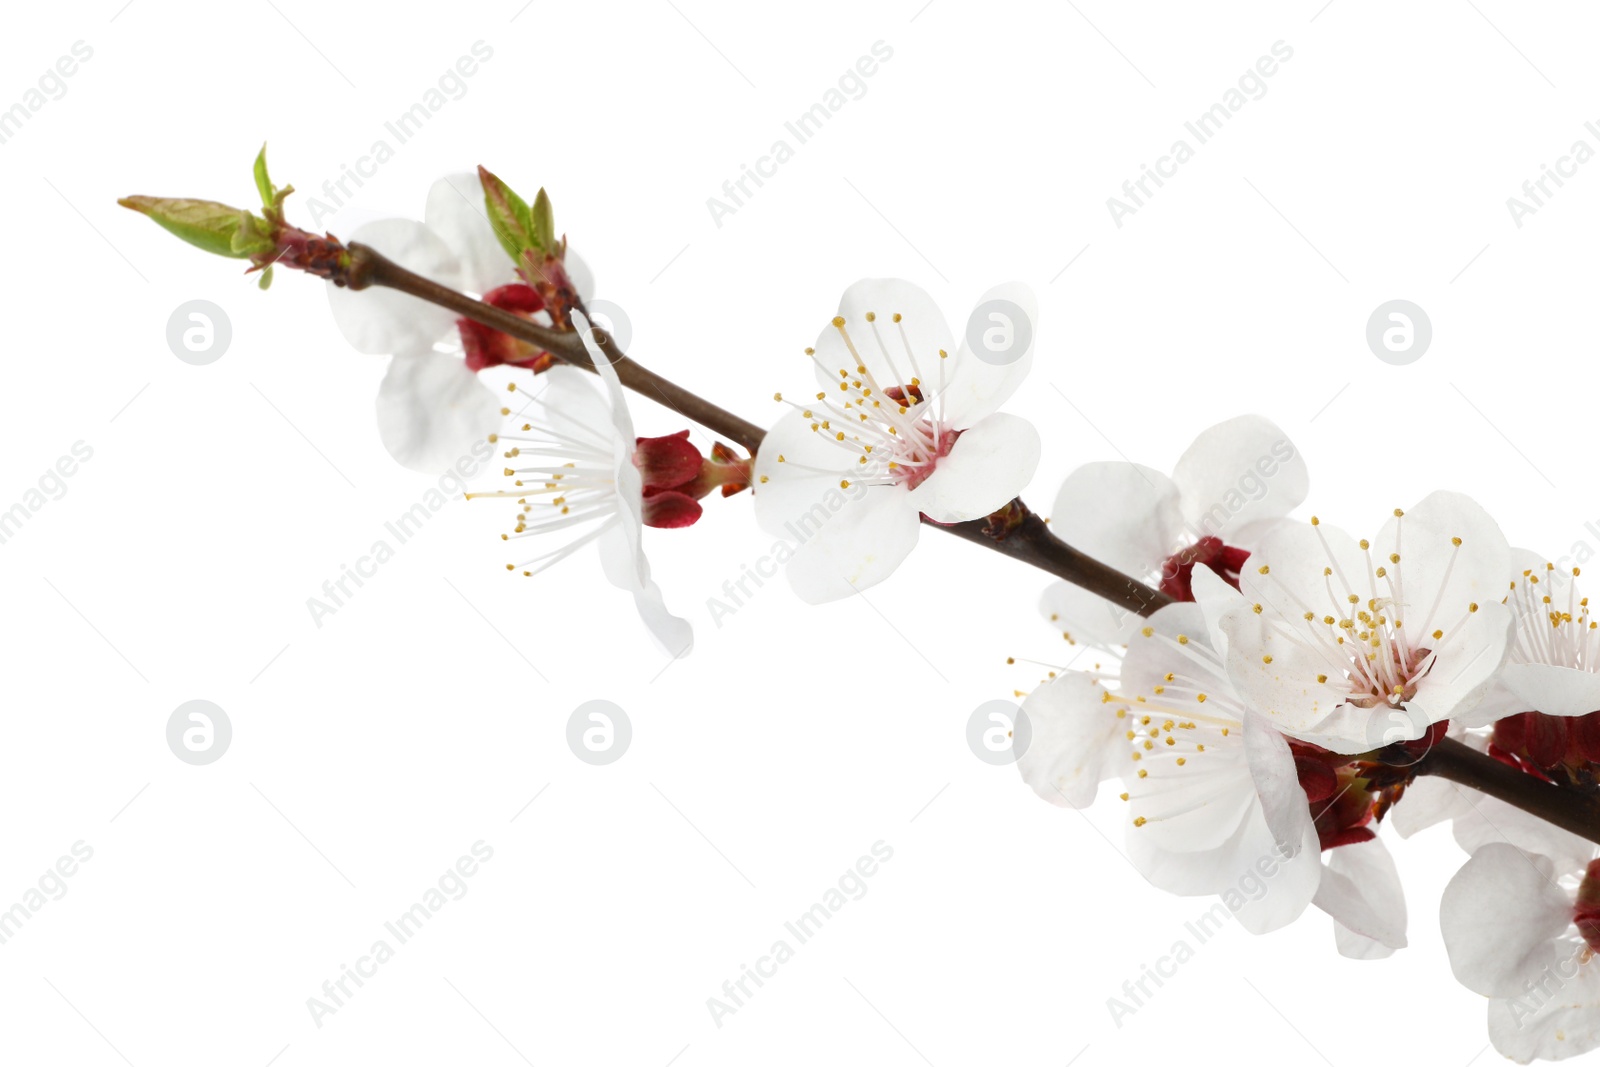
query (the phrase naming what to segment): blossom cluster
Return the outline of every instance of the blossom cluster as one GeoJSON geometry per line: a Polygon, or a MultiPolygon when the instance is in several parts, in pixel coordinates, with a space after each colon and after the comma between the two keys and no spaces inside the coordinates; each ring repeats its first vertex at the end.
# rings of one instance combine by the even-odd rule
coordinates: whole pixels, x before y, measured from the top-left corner
{"type": "Polygon", "coordinates": [[[1219,895],[1247,929],[1262,934],[1286,925],[1314,906],[1333,917],[1338,952],[1360,960],[1385,957],[1406,944],[1406,905],[1396,867],[1376,829],[1386,815],[1402,836],[1448,821],[1469,858],[1440,901],[1440,921],[1454,974],[1470,990],[1489,998],[1489,1034],[1496,1048],[1516,1061],[1565,1058],[1600,1046],[1600,965],[1586,965],[1600,944],[1600,860],[1596,845],[1511,805],[1413,770],[1447,736],[1544,782],[1592,792],[1600,747],[1600,641],[1576,568],[1564,571],[1534,552],[1512,548],[1491,516],[1464,494],[1441,491],[1388,515],[1372,537],[1356,537],[1316,517],[1291,519],[1308,494],[1306,467],[1281,429],[1250,415],[1203,432],[1168,475],[1129,462],[1087,464],[1067,478],[1055,503],[1056,526],[1070,542],[1129,573],[1152,575],[1175,601],[1145,618],[1108,610],[1065,582],[1046,590],[1041,607],[1050,625],[1096,662],[1093,670],[1057,670],[1023,700],[1033,742],[1017,763],[1027,785],[1052,804],[1080,809],[1094,801],[1101,783],[1116,779],[1127,818],[1127,855],[1153,885],[1180,895],[1219,895]],[[1267,892],[1244,898],[1235,886],[1265,856],[1276,864],[1267,892]],[[1242,471],[1261,475],[1248,496],[1232,480],[1242,471]]]}
{"type": "MultiPolygon", "coordinates": [[[[1489,999],[1490,1037],[1517,1060],[1562,1058],[1600,1045],[1600,966],[1583,967],[1600,943],[1600,861],[1593,845],[1501,802],[1408,771],[1447,732],[1535,776],[1591,781],[1600,747],[1600,639],[1576,580],[1532,552],[1511,549],[1495,521],[1467,496],[1439,491],[1389,515],[1369,539],[1321,521],[1289,518],[1309,496],[1308,469],[1292,441],[1267,419],[1244,415],[1204,431],[1167,474],[1130,462],[1088,463],[1066,478],[1052,508],[1053,532],[1072,546],[1128,575],[1147,577],[1175,602],[1144,618],[1063,580],[1043,592],[1043,614],[1075,648],[1098,657],[1093,670],[1059,669],[1024,700],[1033,740],[1017,762],[1025,782],[1050,803],[1083,808],[1114,778],[1128,818],[1127,855],[1154,886],[1179,895],[1222,895],[1245,929],[1266,934],[1316,907],[1334,918],[1337,950],[1350,958],[1379,959],[1406,945],[1407,910],[1396,866],[1375,828],[1391,809],[1402,834],[1448,820],[1471,857],[1442,899],[1441,920],[1456,977],[1489,999]],[[1267,893],[1242,898],[1234,887],[1267,857],[1275,868],[1267,893]]],[[[769,430],[748,471],[757,524],[777,535],[819,512],[829,515],[784,563],[793,591],[812,604],[846,597],[886,579],[912,552],[923,526],[984,519],[1017,497],[1036,473],[1042,442],[1028,421],[998,410],[1029,373],[1031,348],[984,360],[920,288],[892,278],[854,283],[805,355],[816,380],[769,430]]],[[[715,484],[685,434],[636,439],[615,370],[589,339],[602,384],[496,332],[401,297],[386,303],[329,286],[337,320],[356,347],[394,353],[378,402],[380,433],[398,460],[426,468],[498,419],[514,488],[490,494],[519,501],[513,539],[556,534],[558,546],[507,567],[529,575],[596,541],[610,582],[632,592],[652,634],[675,655],[691,647],[689,624],[667,611],[641,550],[642,528],[690,525],[700,507],[682,488],[715,484]],[[499,363],[542,371],[543,390],[514,408],[496,402],[478,372],[499,363]]],[[[546,310],[537,292],[514,275],[484,217],[459,193],[462,179],[440,181],[428,199],[428,223],[384,222],[355,236],[420,272],[454,279],[495,305],[532,316],[546,310]]],[[[1035,319],[1034,296],[1015,282],[984,293],[979,308],[1003,301],[1035,319]]],[[[578,292],[593,288],[574,258],[578,292]]]]}
{"type": "Polygon", "coordinates": [[[529,205],[487,171],[438,181],[428,196],[425,220],[383,220],[356,231],[349,246],[288,227],[262,155],[256,164],[263,216],[201,201],[131,198],[124,203],[207,251],[324,276],[335,321],[354,348],[390,357],[375,405],[380,440],[399,463],[432,472],[486,439],[501,452],[506,487],[467,495],[509,501],[505,570],[528,578],[593,546],[608,583],[630,594],[650,635],[673,657],[690,653],[694,635],[650,575],[644,532],[694,527],[708,499],[751,492],[755,523],[772,534],[808,533],[779,560],[795,593],[810,604],[848,598],[891,576],[912,553],[924,528],[948,528],[994,548],[1029,539],[1026,563],[1064,552],[1124,581],[1131,598],[1076,571],[1042,591],[1041,613],[1074,653],[1022,700],[1030,740],[1015,755],[1022,781],[1048,803],[1083,809],[1114,779],[1131,861],[1154,886],[1178,895],[1217,896],[1252,933],[1276,931],[1315,907],[1333,917],[1338,952],[1359,959],[1383,958],[1406,945],[1407,901],[1379,827],[1388,821],[1402,837],[1446,823],[1468,857],[1442,896],[1439,919],[1454,977],[1487,1000],[1490,1039],[1514,1060],[1563,1059],[1600,1046],[1600,714],[1600,627],[1579,587],[1580,572],[1510,545],[1495,520],[1467,495],[1442,490],[1388,511],[1365,537],[1300,511],[1311,493],[1307,463],[1283,431],[1262,416],[1242,415],[1203,431],[1168,474],[1130,461],[1086,463],[1060,485],[1048,527],[1019,500],[1041,461],[1041,436],[1025,419],[1001,410],[1030,373],[1039,308],[1027,286],[1008,282],[983,293],[959,334],[927,293],[900,279],[855,282],[804,352],[809,382],[774,397],[786,410],[766,432],[707,403],[692,405],[703,425],[730,427],[749,456],[718,440],[704,453],[683,429],[640,437],[623,390],[649,381],[589,319],[594,279],[556,231],[544,193],[529,205]],[[401,285],[371,288],[360,270],[377,254],[401,285]],[[1273,872],[1264,892],[1243,896],[1237,887],[1265,867],[1273,872]]]}

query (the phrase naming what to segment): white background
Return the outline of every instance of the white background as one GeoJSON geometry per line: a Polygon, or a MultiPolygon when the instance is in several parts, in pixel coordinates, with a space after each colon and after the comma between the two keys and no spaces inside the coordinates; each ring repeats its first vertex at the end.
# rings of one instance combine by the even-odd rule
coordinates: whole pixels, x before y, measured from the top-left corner
{"type": "MultiPolygon", "coordinates": [[[[1158,894],[1119,857],[1122,812],[1111,796],[1085,816],[1052,808],[966,749],[968,713],[1040,675],[1005,656],[1063,660],[1066,646],[1035,614],[1044,576],[932,532],[894,578],[855,602],[807,609],[775,582],[718,629],[704,602],[771,546],[737,497],[688,532],[651,532],[647,544],[669,602],[697,624],[697,651],[670,669],[590,558],[531,582],[506,576],[496,505],[452,503],[319,629],[305,605],[432,484],[390,462],[375,434],[371,403],[385,363],[344,346],[316,280],[282,274],[269,294],[113,203],[130,192],[253,201],[248,165],[265,138],[276,178],[315,196],[481,39],[494,58],[324,226],[344,234],[371,217],[420,214],[431,181],[482,161],[522,190],[550,189],[557,221],[634,323],[633,356],[765,424],[773,390],[809,388],[801,353],[857,277],[901,274],[929,288],[958,326],[980,291],[1015,275],[1042,299],[1036,371],[1011,406],[1041,427],[1047,456],[1028,498],[1044,510],[1074,464],[1124,455],[1166,470],[1199,429],[1245,410],[1274,417],[1309,457],[1315,512],[1361,533],[1436,487],[1472,491],[1518,543],[1563,555],[1600,515],[1592,487],[1594,235],[1600,162],[1583,169],[1519,230],[1504,202],[1599,119],[1593,13],[1576,4],[1308,2],[1231,4],[815,3],[785,7],[701,1],[212,4],[109,0],[15,11],[0,44],[0,109],[81,40],[94,54],[0,151],[6,334],[0,510],[17,502],[80,439],[94,454],[0,551],[6,651],[0,909],[15,902],[79,839],[95,854],[0,952],[1,1060],[70,1064],[629,1063],[1119,1064],[1220,1059],[1353,1065],[1384,1055],[1441,1064],[1489,1063],[1481,1000],[1453,983],[1436,928],[1437,892],[1462,859],[1444,832],[1392,844],[1411,900],[1410,948],[1383,964],[1342,961],[1321,913],[1265,939],[1227,928],[1119,1030],[1105,1004],[1212,902],[1158,894]],[[895,851],[856,900],[719,1029],[705,1004],[880,839],[895,851]],[[495,855],[427,928],[319,1028],[305,1005],[480,838],[495,855]],[[1117,228],[1105,204],[1280,39],[1294,57],[1145,207],[1117,228]],[[745,207],[716,227],[705,205],[881,39],[894,57],[745,207]],[[568,714],[598,696],[628,710],[633,747],[608,768],[580,764],[563,741],[568,714]],[[1389,367],[1365,347],[1367,315],[1393,297],[1425,307],[1436,336],[1418,363],[1389,367]],[[209,367],[180,363],[164,340],[171,311],[192,298],[217,302],[233,321],[232,347],[209,367]],[[219,763],[192,768],[166,749],[167,716],[195,697],[226,709],[235,738],[219,763]]],[[[641,433],[681,429],[665,411],[637,405],[641,433]]]]}

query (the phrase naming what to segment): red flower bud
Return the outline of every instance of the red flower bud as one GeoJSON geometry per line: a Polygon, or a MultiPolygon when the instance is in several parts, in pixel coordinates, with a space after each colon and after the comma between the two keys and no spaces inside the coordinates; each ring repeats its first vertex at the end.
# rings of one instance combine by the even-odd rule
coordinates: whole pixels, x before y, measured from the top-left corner
{"type": "Polygon", "coordinates": [[[701,517],[703,510],[699,502],[685,494],[674,490],[647,491],[643,501],[643,522],[648,527],[672,529],[691,526],[701,517]]]}
{"type": "Polygon", "coordinates": [[[647,496],[651,490],[680,489],[698,477],[704,462],[702,455],[688,440],[690,430],[686,429],[675,434],[654,438],[638,437],[632,459],[640,473],[647,496]]]}
{"type": "MultiPolygon", "coordinates": [[[[491,366],[506,365],[528,367],[539,373],[553,364],[554,357],[535,346],[470,319],[459,319],[458,324],[468,369],[477,372],[491,366]]],[[[518,283],[499,287],[484,295],[484,301],[492,306],[530,318],[545,308],[544,301],[532,287],[518,283]]]]}

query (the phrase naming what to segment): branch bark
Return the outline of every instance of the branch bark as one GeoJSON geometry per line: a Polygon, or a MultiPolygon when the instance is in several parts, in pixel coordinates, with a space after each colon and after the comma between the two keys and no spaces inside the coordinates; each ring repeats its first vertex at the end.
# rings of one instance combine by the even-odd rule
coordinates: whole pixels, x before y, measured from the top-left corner
{"type": "Polygon", "coordinates": [[[1416,763],[1416,773],[1436,776],[1496,798],[1587,840],[1600,844],[1600,800],[1539,779],[1476,750],[1456,739],[1443,738],[1416,763]]]}
{"type": "Polygon", "coordinates": [[[1016,499],[989,518],[951,524],[940,524],[924,518],[924,523],[1032,566],[1079,586],[1117,606],[1145,617],[1174,602],[1172,598],[1080,552],[1051,532],[1044,520],[1032,512],[1022,500],[1016,499]]]}
{"type": "MultiPolygon", "coordinates": [[[[1174,601],[1170,597],[1082,553],[1058,537],[1018,498],[987,518],[951,524],[922,520],[928,525],[1071,582],[1124,609],[1146,617],[1174,601]]],[[[1542,781],[1450,738],[1444,738],[1414,764],[1414,774],[1434,775],[1492,796],[1590,841],[1600,844],[1600,800],[1542,781]]],[[[357,243],[348,246],[349,266],[335,281],[357,290],[376,285],[398,290],[535,345],[576,366],[593,371],[594,365],[578,333],[551,329],[459,293],[405,269],[368,246],[357,243]]],[[[599,347],[610,358],[622,384],[745,448],[753,457],[765,437],[766,431],[635,363],[610,338],[597,330],[599,347]]]]}
{"type": "MultiPolygon", "coordinates": [[[[376,285],[391,288],[452,311],[515,338],[531,343],[578,367],[593,371],[595,367],[580,337],[574,332],[551,329],[453,290],[407,270],[368,246],[356,242],[348,246],[350,265],[343,282],[354,291],[376,285]]],[[[623,385],[658,402],[672,410],[726,438],[753,454],[766,434],[763,429],[715,405],[631,360],[603,332],[600,347],[610,358],[623,385]]]]}
{"type": "MultiPolygon", "coordinates": [[[[1079,585],[1119,606],[1145,616],[1172,602],[1171,598],[1077,551],[1049,531],[1046,524],[1017,499],[992,517],[953,524],[925,523],[1079,585]]],[[[577,333],[552,329],[470,297],[409,271],[367,245],[349,244],[349,270],[338,280],[355,291],[376,285],[400,291],[537,346],[574,365],[592,371],[595,366],[577,333]]],[[[599,343],[626,387],[658,401],[679,414],[737,443],[753,456],[766,435],[764,430],[641,366],[621,351],[610,337],[602,334],[599,343]]]]}

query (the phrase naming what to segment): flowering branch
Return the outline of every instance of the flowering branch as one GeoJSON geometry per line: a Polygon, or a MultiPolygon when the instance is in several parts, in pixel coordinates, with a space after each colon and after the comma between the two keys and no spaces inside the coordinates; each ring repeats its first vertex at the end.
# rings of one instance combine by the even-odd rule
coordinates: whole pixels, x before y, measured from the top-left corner
{"type": "Polygon", "coordinates": [[[1405,945],[1404,895],[1375,825],[1427,775],[1469,788],[1508,807],[1486,807],[1444,789],[1413,801],[1417,827],[1477,808],[1497,839],[1483,845],[1477,823],[1457,825],[1457,840],[1474,855],[1445,891],[1440,920],[1455,975],[1489,1003],[1494,1045],[1520,1062],[1600,1047],[1600,983],[1528,1006],[1517,999],[1534,987],[1518,961],[1600,956],[1600,769],[1600,628],[1569,570],[1509,545],[1496,522],[1467,496],[1439,491],[1391,517],[1371,540],[1288,515],[1308,497],[1306,465],[1282,431],[1261,416],[1241,416],[1205,430],[1167,476],[1133,464],[1084,464],[1060,487],[1052,527],[1017,496],[1036,473],[1043,444],[1027,421],[1002,411],[1032,360],[1037,301],[1027,286],[1011,282],[986,291],[958,338],[926,292],[896,279],[858,281],[806,354],[820,380],[768,431],[632,361],[586,311],[582,271],[542,189],[529,201],[481,167],[482,209],[446,180],[429,197],[428,224],[393,219],[345,241],[291,226],[262,151],[254,165],[260,212],[209,201],[133,196],[120,202],[204,251],[247,262],[266,288],[275,265],[329,279],[335,318],[358,349],[393,355],[377,405],[383,443],[403,464],[430,470],[441,442],[503,443],[508,489],[467,495],[516,500],[511,542],[555,533],[567,543],[505,567],[531,577],[593,541],[610,583],[632,594],[642,621],[671,656],[690,651],[694,628],[668,611],[639,544],[642,529],[693,526],[707,497],[755,488],[755,522],[783,539],[772,553],[799,596],[813,604],[852,596],[891,574],[928,525],[1063,579],[1045,591],[1041,607],[1066,638],[1106,653],[1091,671],[1059,669],[1026,696],[1007,742],[1024,780],[1048,802],[1083,808],[1110,778],[1122,779],[1134,864],[1157,886],[1189,895],[1215,892],[1253,933],[1277,929],[1313,903],[1336,918],[1341,953],[1372,959],[1405,945]],[[719,439],[708,459],[680,432],[640,437],[623,398],[626,386],[744,448],[745,460],[719,439]],[[497,365],[546,375],[503,433],[489,432],[509,412],[475,376],[497,365]],[[1450,727],[1507,706],[1538,709],[1496,717],[1491,733],[1450,727]],[[1249,877],[1277,877],[1269,897],[1222,877],[1237,866],[1249,877]],[[400,300],[345,295],[374,287],[405,294],[400,300]],[[438,342],[459,330],[462,360],[438,342]],[[1155,589],[1128,574],[1159,574],[1155,589]]]}
{"type": "Polygon", "coordinates": [[[1015,499],[988,518],[950,524],[940,524],[924,518],[924,523],[1038,568],[1091,592],[1112,604],[1146,617],[1174,602],[1172,598],[1082,553],[1050,531],[1046,522],[1030,510],[1021,499],[1015,499]]]}
{"type": "MultiPolygon", "coordinates": [[[[1491,796],[1587,840],[1600,844],[1600,799],[1535,777],[1452,738],[1442,738],[1409,770],[1418,775],[1433,775],[1491,796]]],[[[1397,744],[1375,754],[1383,762],[1407,763],[1416,758],[1405,753],[1405,746],[1397,744]]]]}
{"type": "MultiPolygon", "coordinates": [[[[528,341],[577,366],[591,370],[595,367],[577,332],[551,329],[443,286],[404,268],[367,245],[352,243],[349,247],[348,269],[333,281],[356,291],[377,285],[392,288],[447,309],[520,340],[528,341]]],[[[623,385],[732,440],[753,454],[759,446],[765,432],[759,427],[715,405],[628,358],[603,331],[596,331],[597,342],[610,359],[623,385]]]]}
{"type": "MultiPolygon", "coordinates": [[[[924,520],[926,524],[1033,566],[1081,587],[1144,617],[1173,602],[1170,597],[1083,554],[1050,532],[1046,523],[1019,499],[987,518],[952,524],[924,520]]],[[[593,371],[594,364],[577,332],[551,329],[420,276],[364,244],[350,244],[347,269],[332,280],[355,291],[378,285],[393,289],[445,308],[517,339],[533,344],[575,365],[593,371]]],[[[732,440],[754,455],[765,436],[765,430],[640,365],[621,351],[609,335],[596,328],[594,335],[626,388],[658,400],[676,412],[732,440]]]]}

